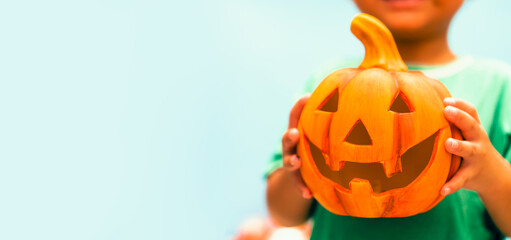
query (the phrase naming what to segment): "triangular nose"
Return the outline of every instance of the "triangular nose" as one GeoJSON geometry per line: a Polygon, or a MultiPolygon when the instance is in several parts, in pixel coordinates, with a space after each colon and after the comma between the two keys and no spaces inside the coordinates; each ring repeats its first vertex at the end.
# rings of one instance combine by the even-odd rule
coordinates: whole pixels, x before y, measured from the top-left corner
{"type": "Polygon", "coordinates": [[[365,126],[360,119],[359,119],[352,128],[345,139],[346,142],[357,145],[372,145],[372,141],[367,130],[365,126]]]}

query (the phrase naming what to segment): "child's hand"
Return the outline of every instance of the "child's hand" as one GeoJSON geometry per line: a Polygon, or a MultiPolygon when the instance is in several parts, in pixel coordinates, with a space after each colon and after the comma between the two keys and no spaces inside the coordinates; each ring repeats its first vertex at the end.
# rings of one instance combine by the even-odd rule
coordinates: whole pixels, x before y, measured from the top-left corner
{"type": "Polygon", "coordinates": [[[461,99],[449,98],[445,98],[444,103],[446,106],[444,110],[444,114],[448,121],[460,129],[465,140],[458,140],[451,138],[447,139],[445,146],[447,151],[463,158],[462,166],[449,182],[445,184],[441,191],[441,195],[447,195],[453,193],[461,188],[473,190],[480,194],[491,191],[498,181],[499,171],[507,163],[503,157],[499,154],[490,141],[480,121],[475,107],[471,104],[461,99]]]}
{"type": "Polygon", "coordinates": [[[290,112],[289,125],[287,130],[284,134],[282,138],[282,143],[283,165],[285,170],[292,174],[299,191],[304,198],[309,199],[312,197],[312,193],[310,189],[306,187],[301,175],[300,171],[301,161],[298,157],[296,153],[296,146],[299,140],[299,132],[297,128],[299,118],[305,104],[308,100],[311,94],[306,94],[297,101],[290,112]]]}

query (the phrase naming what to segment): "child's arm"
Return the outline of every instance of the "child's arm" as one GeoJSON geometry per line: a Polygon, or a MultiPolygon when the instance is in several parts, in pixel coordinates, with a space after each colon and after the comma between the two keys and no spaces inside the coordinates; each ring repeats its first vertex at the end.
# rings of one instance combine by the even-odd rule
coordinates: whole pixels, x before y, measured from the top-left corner
{"type": "Polygon", "coordinates": [[[497,151],[493,146],[481,124],[474,106],[463,100],[451,98],[447,98],[443,101],[447,106],[444,111],[446,118],[460,129],[465,139],[464,141],[456,140],[451,138],[446,141],[446,150],[463,158],[463,162],[459,170],[456,174],[441,190],[441,194],[446,195],[450,194],[462,188],[473,190],[477,192],[484,204],[493,220],[501,231],[507,236],[511,236],[511,166],[497,151]]]}
{"type": "Polygon", "coordinates": [[[275,220],[280,224],[286,226],[294,226],[304,223],[309,217],[309,212],[312,202],[312,196],[311,192],[305,185],[301,177],[300,170],[301,163],[296,154],[296,146],[299,140],[299,133],[297,128],[298,120],[304,106],[310,95],[305,95],[297,101],[291,111],[288,130],[284,134],[282,140],[283,167],[273,172],[267,179],[267,203],[270,215],[275,220]]]}

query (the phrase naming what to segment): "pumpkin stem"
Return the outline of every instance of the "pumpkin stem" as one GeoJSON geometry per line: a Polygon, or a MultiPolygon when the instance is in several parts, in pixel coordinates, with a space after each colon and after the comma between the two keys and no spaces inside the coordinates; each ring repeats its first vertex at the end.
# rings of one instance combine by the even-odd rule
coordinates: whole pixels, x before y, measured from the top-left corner
{"type": "Polygon", "coordinates": [[[363,44],[365,48],[365,55],[364,59],[358,68],[382,68],[388,71],[406,71],[408,70],[399,53],[391,32],[388,29],[380,20],[368,14],[362,13],[356,16],[352,21],[351,26],[351,31],[363,44]]]}

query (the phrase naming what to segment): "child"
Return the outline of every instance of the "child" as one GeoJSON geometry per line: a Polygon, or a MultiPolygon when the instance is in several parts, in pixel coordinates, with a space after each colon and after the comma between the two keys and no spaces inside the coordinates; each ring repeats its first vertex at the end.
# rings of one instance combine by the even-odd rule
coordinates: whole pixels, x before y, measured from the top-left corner
{"type": "MultiPolygon", "coordinates": [[[[504,235],[511,236],[511,134],[511,67],[500,62],[466,57],[458,58],[450,51],[447,40],[447,31],[451,20],[463,3],[463,0],[353,0],[359,9],[380,19],[391,31],[396,41],[400,54],[411,70],[421,70],[426,74],[443,82],[455,98],[446,98],[444,114],[447,120],[459,128],[465,140],[461,141],[449,139],[445,142],[446,150],[463,158],[462,166],[453,178],[442,187],[441,194],[447,197],[430,211],[410,217],[402,218],[359,218],[332,214],[312,199],[312,195],[301,179],[299,168],[301,163],[296,154],[296,146],[298,139],[297,123],[303,107],[310,95],[302,96],[291,110],[288,130],[284,134],[282,140],[282,157],[283,167],[271,171],[267,181],[267,201],[270,214],[276,221],[289,226],[301,224],[311,217],[315,220],[311,239],[502,239],[504,235]]],[[[313,87],[323,79],[314,79],[313,87]]],[[[338,68],[349,67],[342,64],[338,68]]]]}

